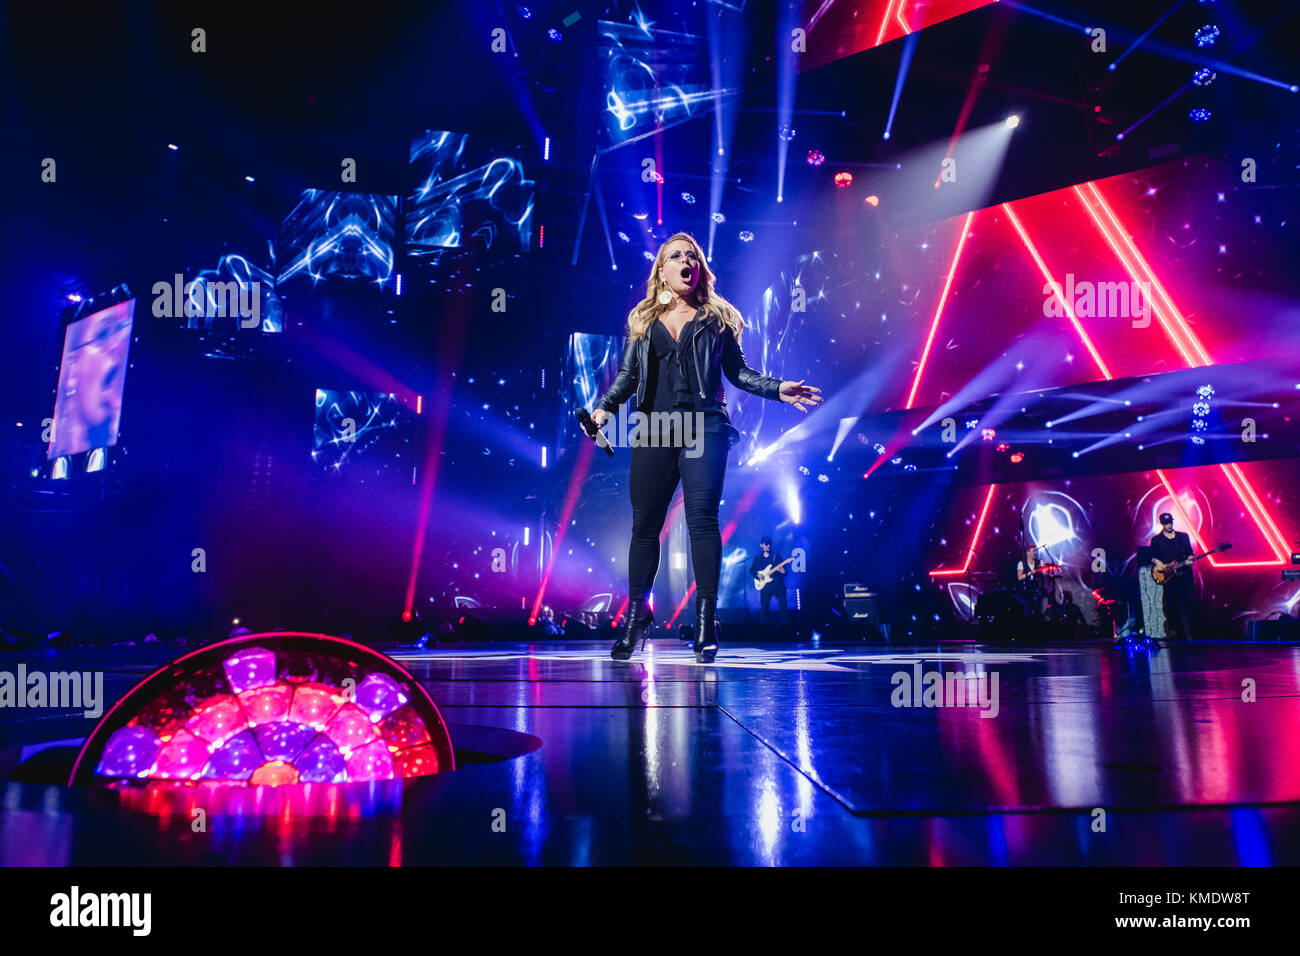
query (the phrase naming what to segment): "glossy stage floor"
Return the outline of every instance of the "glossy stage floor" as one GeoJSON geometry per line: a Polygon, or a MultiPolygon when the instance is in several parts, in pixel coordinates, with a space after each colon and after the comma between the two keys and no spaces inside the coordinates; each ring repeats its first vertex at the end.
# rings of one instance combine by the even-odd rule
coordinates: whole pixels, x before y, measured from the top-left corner
{"type": "MultiPolygon", "coordinates": [[[[77,790],[41,780],[30,762],[0,788],[0,864],[514,864],[1295,865],[1300,855],[1300,647],[1281,644],[1207,644],[1128,651],[1100,645],[1002,648],[957,644],[910,648],[845,645],[725,645],[715,665],[697,665],[684,644],[660,638],[628,664],[610,661],[605,643],[498,644],[389,651],[428,687],[453,729],[460,765],[456,771],[397,784],[320,786],[314,798],[284,787],[212,813],[205,832],[193,832],[191,806],[170,796],[77,790]],[[930,706],[908,683],[940,670],[985,675],[974,706],[930,706]]],[[[168,655],[138,649],[0,656],[0,668],[105,669],[107,698],[114,699],[168,655]]],[[[38,744],[63,740],[65,749],[93,725],[84,718],[0,709],[0,753],[30,757],[38,744]]]]}

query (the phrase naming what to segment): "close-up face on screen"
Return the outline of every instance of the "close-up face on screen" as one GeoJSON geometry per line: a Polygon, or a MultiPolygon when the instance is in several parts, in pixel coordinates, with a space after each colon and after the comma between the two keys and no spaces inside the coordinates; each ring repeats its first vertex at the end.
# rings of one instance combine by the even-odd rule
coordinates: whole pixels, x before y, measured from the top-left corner
{"type": "Polygon", "coordinates": [[[116,444],[121,414],[132,326],[133,300],[76,321],[67,327],[60,368],[60,378],[53,419],[54,436],[47,457],[67,456],[116,444]]]}
{"type": "MultiPolygon", "coordinates": [[[[195,883],[211,899],[238,866],[245,890],[282,903],[240,926],[269,931],[348,886],[348,913],[371,912],[426,886],[412,868],[520,868],[523,886],[457,892],[465,922],[505,907],[570,912],[583,887],[525,871],[619,868],[629,911],[667,866],[680,904],[744,926],[753,899],[807,899],[805,881],[751,890],[722,870],[864,869],[868,939],[931,925],[934,899],[960,899],[1022,947],[1068,933],[1111,938],[1182,929],[1231,945],[1286,920],[1279,880],[1300,861],[1300,763],[1289,746],[1300,703],[1300,4],[1261,0],[929,0],[602,0],[380,4],[336,16],[298,4],[46,5],[22,0],[4,9],[4,286],[9,307],[0,323],[0,833],[0,914],[31,931],[193,939],[195,883]],[[389,868],[384,878],[344,881],[343,867],[389,868]]],[[[343,943],[372,922],[294,918],[295,938],[343,943]]]]}

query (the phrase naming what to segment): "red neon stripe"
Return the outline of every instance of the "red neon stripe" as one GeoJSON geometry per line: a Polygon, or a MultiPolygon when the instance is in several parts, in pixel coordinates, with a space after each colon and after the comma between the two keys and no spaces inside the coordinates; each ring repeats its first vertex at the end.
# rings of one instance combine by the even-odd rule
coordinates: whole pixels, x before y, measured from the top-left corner
{"type": "Polygon", "coordinates": [[[912,408],[924,368],[928,359],[937,330],[964,246],[974,214],[972,210],[965,218],[956,248],[932,323],[905,407],[907,410],[912,408]]]}
{"type": "Polygon", "coordinates": [[[999,486],[995,484],[990,486],[979,518],[968,549],[965,561],[961,569],[941,570],[928,572],[932,577],[943,576],[957,576],[964,575],[971,565],[976,549],[995,490],[999,486]]]}
{"type": "MultiPolygon", "coordinates": [[[[1140,281],[1136,270],[1119,248],[1120,240],[1162,301],[1165,313],[1175,322],[1195,355],[1190,355],[1168,325],[1162,322],[1163,327],[1189,367],[1197,367],[1214,363],[1151,268],[1130,238],[1127,230],[1102,195],[1096,183],[1086,183],[1086,187],[1109,222],[1109,231],[1078,186],[1072,187],[1096,226],[1135,281],[1140,281]]],[[[1240,562],[1216,561],[1213,555],[1207,558],[1211,566],[1217,568],[1272,566],[1283,564],[1289,559],[1288,542],[1237,463],[1228,463],[1219,466],[1276,558],[1267,562],[1240,562]]],[[[1177,497],[1161,472],[1157,471],[1174,501],[1177,497]]],[[[1201,550],[1208,550],[1208,546],[1197,537],[1201,550]]]]}
{"type": "MultiPolygon", "coordinates": [[[[1172,315],[1190,344],[1198,354],[1202,365],[1213,364],[1212,360],[1167,293],[1153,271],[1130,238],[1127,231],[1104,199],[1095,183],[1087,183],[1088,188],[1113,226],[1118,237],[1122,239],[1136,262],[1140,265],[1149,278],[1153,287],[1165,301],[1172,315]]],[[[1195,363],[1189,361],[1189,365],[1194,367],[1195,363]]]]}
{"type": "Polygon", "coordinates": [[[895,14],[895,18],[903,29],[906,35],[912,32],[906,22],[902,18],[902,11],[906,0],[900,0],[899,6],[895,14]]]}
{"type": "MultiPolygon", "coordinates": [[[[1282,537],[1271,517],[1237,464],[1233,463],[1219,466],[1236,492],[1275,556],[1273,561],[1267,562],[1269,566],[1286,564],[1289,560],[1286,539],[1282,537]],[[1271,526],[1272,530],[1277,536],[1276,540],[1270,540],[1269,529],[1265,527],[1265,523],[1271,526]],[[1282,542],[1280,549],[1277,540],[1282,542]]],[[[1225,567],[1242,566],[1247,562],[1233,562],[1215,561],[1212,555],[1209,560],[1212,567],[1225,567]]]]}
{"type": "Polygon", "coordinates": [[[1198,530],[1183,510],[1176,494],[1164,472],[1160,469],[1156,469],[1156,475],[1161,481],[1169,495],[1173,506],[1183,524],[1187,527],[1191,536],[1200,550],[1207,550],[1198,530]]]}
{"type": "Polygon", "coordinates": [[[894,0],[888,0],[884,15],[882,18],[875,44],[877,46],[881,45],[894,0]]]}
{"type": "Polygon", "coordinates": [[[1043,275],[1051,286],[1056,297],[1062,304],[1076,331],[1087,348],[1105,378],[1111,380],[1113,376],[1095,348],[1075,315],[1071,304],[1066,301],[1059,284],[1053,277],[1008,203],[1003,203],[1002,207],[1043,275]]]}
{"type": "MultiPolygon", "coordinates": [[[[1116,237],[1123,242],[1133,259],[1147,276],[1151,286],[1163,301],[1164,310],[1177,324],[1190,346],[1198,355],[1194,359],[1173,334],[1173,330],[1162,322],[1163,327],[1189,367],[1213,363],[1147,262],[1130,239],[1127,232],[1094,183],[1086,183],[1087,187],[1115,231],[1112,235],[1077,186],[1073,188],[1099,231],[1133,278],[1138,281],[1137,271],[1124,256],[1116,237]]],[[[1267,543],[1277,557],[1272,561],[1217,562],[1212,554],[1206,559],[1216,568],[1269,567],[1285,564],[1289,557],[1288,542],[1237,462],[1219,466],[1267,543]]],[[[1053,278],[1022,225],[1008,204],[1004,203],[1002,207],[1069,317],[1077,332],[1107,380],[1114,378],[1075,316],[1071,304],[1066,302],[1059,285],[1053,278]]],[[[1163,472],[1157,468],[1156,473],[1164,485],[1181,517],[1202,550],[1209,550],[1181,509],[1173,489],[1163,472]]],[[[962,575],[969,568],[983,525],[983,512],[962,569],[929,572],[931,576],[962,575]]],[[[920,364],[922,368],[937,325],[937,315],[920,364]]],[[[985,505],[985,514],[995,486],[991,486],[985,505]]],[[[917,387],[914,380],[913,397],[917,387]]]]}
{"type": "Polygon", "coordinates": [[[1266,507],[1259,499],[1253,487],[1242,472],[1240,463],[1235,462],[1220,466],[1236,474],[1246,488],[1253,501],[1260,509],[1276,538],[1276,541],[1279,545],[1278,555],[1289,560],[1289,541],[1277,527],[1266,507]]]}
{"type": "MultiPolygon", "coordinates": [[[[1161,318],[1161,327],[1175,347],[1179,351],[1188,367],[1195,367],[1199,364],[1210,364],[1208,359],[1199,362],[1189,354],[1185,345],[1174,333],[1171,321],[1181,322],[1181,315],[1175,319],[1177,311],[1168,300],[1148,270],[1147,275],[1147,285],[1154,290],[1158,289],[1165,300],[1164,307],[1157,305],[1154,295],[1150,297],[1149,306],[1161,318]]],[[[1096,211],[1076,185],[1074,191],[1096,226],[1134,282],[1142,283],[1137,270],[1120,247],[1116,238],[1103,222],[1096,211]]],[[[1188,333],[1185,323],[1182,323],[1182,332],[1188,333]]],[[[1117,230],[1119,237],[1126,238],[1121,230],[1117,230]]]]}

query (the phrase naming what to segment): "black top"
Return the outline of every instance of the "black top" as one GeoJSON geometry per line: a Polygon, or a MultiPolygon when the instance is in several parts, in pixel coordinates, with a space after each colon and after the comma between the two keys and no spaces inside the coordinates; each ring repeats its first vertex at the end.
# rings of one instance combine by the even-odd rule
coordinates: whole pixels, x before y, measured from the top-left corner
{"type": "Polygon", "coordinates": [[[1188,533],[1184,532],[1176,532],[1172,539],[1168,538],[1162,533],[1157,533],[1151,540],[1150,544],[1154,558],[1166,564],[1173,561],[1190,557],[1194,553],[1188,533]]]}
{"type": "MultiPolygon", "coordinates": [[[[698,396],[698,380],[691,341],[700,323],[699,318],[692,318],[682,327],[679,339],[674,340],[663,322],[657,319],[648,330],[651,348],[650,367],[644,411],[664,412],[701,410],[703,403],[698,396]]],[[[705,406],[702,410],[704,432],[726,432],[733,443],[738,437],[723,411],[705,406]]]]}
{"type": "Polygon", "coordinates": [[[693,409],[695,405],[695,394],[690,383],[695,374],[690,349],[686,347],[695,328],[696,323],[693,318],[682,327],[679,340],[674,340],[663,322],[656,320],[650,327],[652,358],[652,394],[651,411],[667,412],[677,409],[693,409]]]}

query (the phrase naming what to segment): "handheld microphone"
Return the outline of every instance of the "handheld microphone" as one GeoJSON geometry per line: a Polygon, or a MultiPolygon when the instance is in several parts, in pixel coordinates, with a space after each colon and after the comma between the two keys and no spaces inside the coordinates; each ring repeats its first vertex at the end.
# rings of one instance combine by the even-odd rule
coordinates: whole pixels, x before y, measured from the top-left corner
{"type": "Polygon", "coordinates": [[[609,457],[614,457],[614,449],[596,424],[588,411],[584,408],[578,408],[575,413],[579,423],[584,433],[606,452],[609,457]]]}

